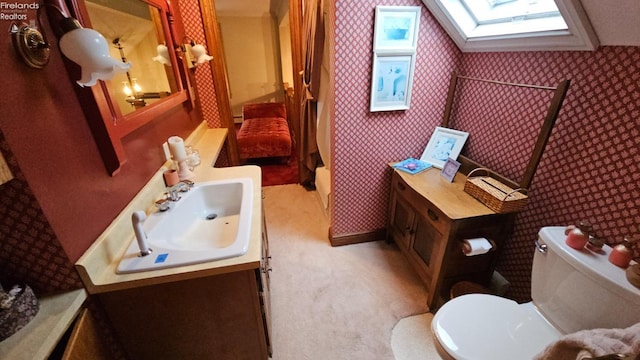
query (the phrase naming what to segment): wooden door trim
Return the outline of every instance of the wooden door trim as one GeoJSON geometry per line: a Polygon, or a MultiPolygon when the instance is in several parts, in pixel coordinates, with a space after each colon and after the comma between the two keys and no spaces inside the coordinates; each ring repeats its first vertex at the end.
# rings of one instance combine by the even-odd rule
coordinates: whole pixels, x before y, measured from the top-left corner
{"type": "Polygon", "coordinates": [[[215,0],[200,0],[200,8],[207,46],[214,59],[209,64],[211,68],[217,103],[222,126],[228,128],[227,145],[227,152],[230,165],[234,166],[240,164],[237,141],[235,134],[235,127],[232,110],[229,101],[229,91],[226,80],[226,70],[225,60],[222,47],[222,40],[218,28],[217,15],[215,9],[215,0]]]}
{"type": "MultiPolygon", "coordinates": [[[[294,110],[292,114],[289,114],[291,121],[294,125],[294,129],[297,129],[295,142],[298,144],[298,162],[305,158],[299,145],[303,143],[302,140],[303,135],[301,131],[301,108],[303,92],[303,85],[302,76],[304,60],[302,34],[303,19],[302,16],[302,0],[289,0],[289,14],[292,60],[293,79],[294,93],[293,97],[294,105],[294,110]]],[[[298,168],[299,179],[301,177],[303,168],[299,163],[298,168]]]]}

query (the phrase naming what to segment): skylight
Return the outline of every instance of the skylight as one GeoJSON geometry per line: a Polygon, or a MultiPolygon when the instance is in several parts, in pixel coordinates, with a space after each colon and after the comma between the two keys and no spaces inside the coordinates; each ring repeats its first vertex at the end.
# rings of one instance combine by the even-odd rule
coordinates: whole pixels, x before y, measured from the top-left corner
{"type": "Polygon", "coordinates": [[[579,3],[569,0],[422,0],[427,7],[463,51],[517,51],[566,50],[594,50],[598,45],[597,39],[584,12],[579,3]]]}
{"type": "Polygon", "coordinates": [[[494,22],[500,22],[519,21],[524,19],[537,18],[561,17],[558,8],[553,0],[497,0],[475,1],[463,0],[462,2],[467,9],[477,19],[478,23],[483,24],[494,22]]]}

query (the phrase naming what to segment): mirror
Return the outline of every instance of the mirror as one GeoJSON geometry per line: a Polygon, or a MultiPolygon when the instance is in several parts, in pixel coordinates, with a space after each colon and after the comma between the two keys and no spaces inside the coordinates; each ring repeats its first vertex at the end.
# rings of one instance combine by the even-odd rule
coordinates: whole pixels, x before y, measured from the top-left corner
{"type": "MultiPolygon", "coordinates": [[[[160,117],[178,106],[193,108],[195,101],[192,94],[191,78],[182,51],[176,45],[176,39],[182,38],[182,24],[180,16],[174,16],[176,11],[167,0],[71,0],[72,15],[81,22],[84,27],[92,28],[101,33],[112,46],[111,53],[112,57],[130,62],[132,66],[128,73],[120,74],[108,81],[102,81],[87,92],[87,88],[76,88],[76,92],[85,105],[83,110],[87,119],[102,118],[100,122],[90,121],[91,130],[107,170],[111,175],[115,175],[128,159],[121,140],[127,135],[160,117]],[[158,45],[166,45],[164,64],[152,59],[158,56],[158,45]]],[[[68,69],[72,74],[78,71],[78,67],[73,64],[68,69]]]]}
{"type": "Polygon", "coordinates": [[[167,38],[163,26],[161,9],[145,2],[140,0],[86,0],[85,4],[92,27],[103,35],[112,46],[110,50],[112,57],[133,64],[128,72],[118,74],[106,84],[112,102],[122,115],[126,115],[155,103],[180,90],[170,61],[166,65],[152,59],[158,56],[157,45],[167,45],[167,38]]]}

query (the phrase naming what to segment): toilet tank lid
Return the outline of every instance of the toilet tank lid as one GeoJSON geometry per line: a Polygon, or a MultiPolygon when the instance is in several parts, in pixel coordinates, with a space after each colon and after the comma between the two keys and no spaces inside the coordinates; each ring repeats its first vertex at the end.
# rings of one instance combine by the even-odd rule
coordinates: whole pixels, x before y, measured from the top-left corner
{"type": "Polygon", "coordinates": [[[634,304],[640,305],[640,290],[631,284],[626,278],[625,270],[609,262],[608,257],[612,249],[606,245],[602,248],[603,252],[599,254],[586,249],[576,250],[567,246],[565,242],[566,236],[564,233],[566,227],[562,226],[553,226],[551,227],[543,227],[539,232],[540,239],[548,246],[549,250],[555,253],[568,263],[579,271],[619,296],[634,304]]]}

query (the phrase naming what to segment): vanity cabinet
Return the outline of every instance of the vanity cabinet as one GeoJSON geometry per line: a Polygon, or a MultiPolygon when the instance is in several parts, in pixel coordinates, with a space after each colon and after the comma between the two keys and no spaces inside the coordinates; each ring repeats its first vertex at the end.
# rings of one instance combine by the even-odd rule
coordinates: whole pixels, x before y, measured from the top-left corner
{"type": "Polygon", "coordinates": [[[260,303],[260,306],[265,334],[267,350],[270,357],[273,353],[271,342],[271,313],[270,290],[270,276],[271,268],[270,261],[271,257],[269,247],[268,235],[266,225],[266,220],[263,212],[262,221],[262,251],[260,269],[256,271],[256,277],[258,281],[258,287],[260,303]]]}
{"type": "Polygon", "coordinates": [[[451,286],[458,281],[467,280],[483,284],[489,283],[498,255],[512,228],[515,214],[497,214],[463,191],[466,176],[457,173],[454,183],[450,183],[440,176],[440,170],[432,168],[413,175],[395,169],[392,177],[387,230],[387,237],[396,243],[428,289],[428,304],[432,312],[448,300],[451,286]],[[494,245],[491,251],[485,254],[467,257],[462,251],[463,240],[482,237],[490,240],[494,245]]]}
{"type": "Polygon", "coordinates": [[[260,263],[247,263],[245,269],[211,276],[201,277],[100,293],[96,295],[110,320],[127,357],[131,359],[268,359],[271,353],[270,331],[269,266],[268,239],[264,222],[262,228],[262,254],[260,263]]]}

